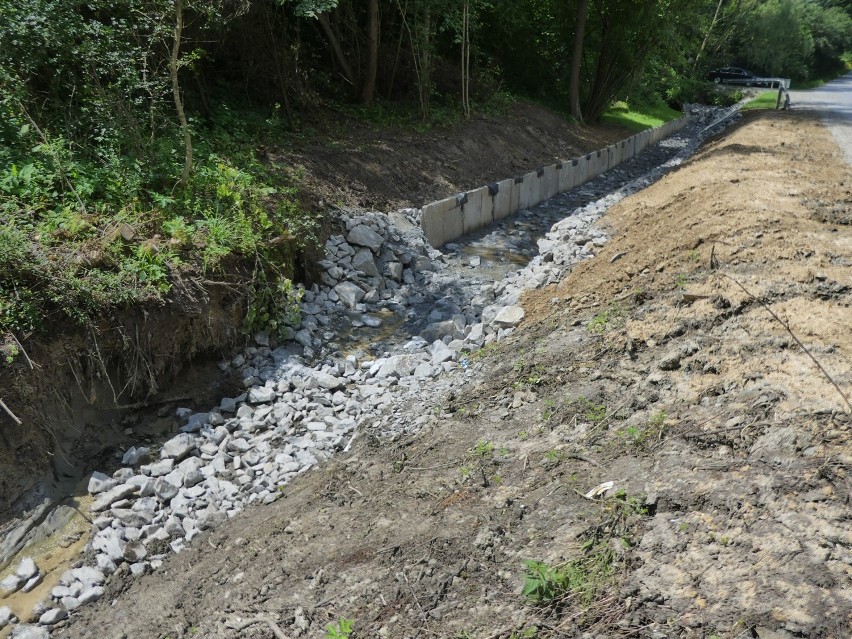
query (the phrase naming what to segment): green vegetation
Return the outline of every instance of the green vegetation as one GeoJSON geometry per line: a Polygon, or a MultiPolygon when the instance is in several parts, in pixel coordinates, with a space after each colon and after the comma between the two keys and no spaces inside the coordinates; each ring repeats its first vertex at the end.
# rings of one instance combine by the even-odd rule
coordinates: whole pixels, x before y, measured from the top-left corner
{"type": "Polygon", "coordinates": [[[633,536],[638,524],[647,513],[642,496],[630,496],[619,490],[614,496],[602,502],[599,522],[586,532],[577,557],[563,564],[556,566],[537,561],[527,561],[522,594],[536,605],[558,610],[571,606],[571,611],[588,624],[602,611],[600,607],[605,593],[616,591],[621,574],[628,567],[629,557],[627,551],[635,545],[633,536]]]}
{"type": "Polygon", "coordinates": [[[596,425],[602,422],[607,417],[607,408],[605,404],[594,402],[584,397],[579,397],[574,403],[576,412],[586,421],[596,425]]]}
{"type": "Polygon", "coordinates": [[[612,301],[607,309],[599,312],[595,316],[588,325],[588,330],[592,333],[600,335],[609,330],[622,327],[626,319],[624,310],[621,305],[612,301]]]}
{"type": "Polygon", "coordinates": [[[660,410],[653,413],[644,427],[630,426],[625,427],[619,434],[627,439],[633,447],[644,450],[661,441],[667,429],[666,423],[668,416],[665,411],[660,410]]]}
{"type": "Polygon", "coordinates": [[[743,110],[760,109],[775,109],[776,107],[778,94],[777,90],[770,90],[760,94],[760,95],[747,103],[742,108],[743,110]]]}
{"type": "Polygon", "coordinates": [[[349,639],[353,631],[354,621],[345,618],[341,618],[336,622],[327,624],[326,626],[325,639],[349,639]]]}
{"type": "Polygon", "coordinates": [[[682,113],[673,109],[663,102],[651,105],[643,104],[629,104],[624,101],[617,101],[602,115],[602,121],[622,126],[639,131],[658,126],[667,122],[681,117],[682,113]]]}

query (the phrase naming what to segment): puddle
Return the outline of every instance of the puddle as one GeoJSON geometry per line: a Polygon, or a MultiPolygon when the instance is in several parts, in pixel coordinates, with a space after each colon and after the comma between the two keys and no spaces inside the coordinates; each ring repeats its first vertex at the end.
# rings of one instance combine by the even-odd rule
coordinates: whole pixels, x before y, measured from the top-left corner
{"type": "Polygon", "coordinates": [[[458,254],[467,258],[477,256],[481,258],[483,262],[500,263],[508,263],[520,266],[525,266],[531,261],[532,257],[523,254],[519,252],[513,252],[505,248],[465,245],[458,250],[458,254]]]}
{"type": "MultiPolygon", "coordinates": [[[[373,348],[379,343],[391,341],[398,341],[399,335],[399,327],[405,320],[389,309],[382,309],[375,312],[363,315],[381,320],[382,324],[377,327],[363,326],[358,327],[350,326],[338,332],[338,338],[343,346],[342,351],[346,357],[351,354],[359,355],[373,348]]],[[[356,319],[360,318],[362,314],[354,314],[351,318],[356,319]]]]}
{"type": "MultiPolygon", "coordinates": [[[[92,498],[85,493],[80,497],[73,497],[63,502],[69,513],[67,522],[49,536],[25,548],[13,558],[7,568],[0,572],[1,579],[14,572],[23,557],[30,557],[34,560],[44,576],[42,582],[30,592],[19,591],[5,598],[0,600],[0,606],[8,606],[22,623],[33,619],[32,610],[36,604],[49,598],[50,592],[57,584],[62,574],[80,559],[82,551],[89,539],[91,524],[80,512],[88,513],[92,498]]],[[[8,637],[14,626],[10,626],[0,631],[0,638],[8,637]]]]}

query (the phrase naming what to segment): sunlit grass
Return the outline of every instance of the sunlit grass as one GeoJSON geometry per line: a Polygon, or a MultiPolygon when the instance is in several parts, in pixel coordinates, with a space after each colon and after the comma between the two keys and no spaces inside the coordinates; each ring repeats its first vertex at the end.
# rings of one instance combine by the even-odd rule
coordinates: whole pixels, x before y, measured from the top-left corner
{"type": "Polygon", "coordinates": [[[778,91],[775,89],[764,92],[741,107],[743,110],[752,109],[776,109],[778,91]]]}
{"type": "Polygon", "coordinates": [[[634,130],[639,131],[658,126],[667,122],[681,117],[683,114],[662,103],[652,105],[638,104],[631,104],[621,101],[613,104],[602,116],[602,122],[619,125],[634,130]]]}

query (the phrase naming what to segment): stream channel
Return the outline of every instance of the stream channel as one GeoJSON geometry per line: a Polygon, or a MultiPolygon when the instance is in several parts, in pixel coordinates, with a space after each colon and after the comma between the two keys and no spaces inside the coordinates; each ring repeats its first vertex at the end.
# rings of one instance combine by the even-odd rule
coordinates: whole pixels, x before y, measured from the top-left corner
{"type": "Polygon", "coordinates": [[[194,538],[251,506],[275,502],[288,482],[338,451],[347,451],[362,430],[388,440],[416,432],[429,418],[403,415],[395,407],[414,397],[444,392],[464,381],[473,352],[507,336],[524,319],[519,300],[523,291],[558,282],[576,262],[593,257],[608,237],[595,223],[612,205],[657,180],[690,156],[707,136],[715,134],[737,117],[735,110],[689,107],[690,121],[682,131],[585,184],[438,249],[429,246],[417,224],[417,209],[388,214],[339,211],[341,233],[328,239],[321,280],[303,294],[301,327],[279,342],[262,333],[254,337],[255,345],[220,365],[223,375],[238,380],[241,391],[200,414],[178,407],[178,430],[118,452],[114,473],[93,473],[37,525],[8,532],[5,547],[14,549],[1,558],[0,600],[0,636],[46,636],[48,631],[60,628],[77,607],[101,597],[105,580],[156,571],[169,554],[179,552],[194,538]],[[25,557],[35,560],[35,577],[25,557]]]}

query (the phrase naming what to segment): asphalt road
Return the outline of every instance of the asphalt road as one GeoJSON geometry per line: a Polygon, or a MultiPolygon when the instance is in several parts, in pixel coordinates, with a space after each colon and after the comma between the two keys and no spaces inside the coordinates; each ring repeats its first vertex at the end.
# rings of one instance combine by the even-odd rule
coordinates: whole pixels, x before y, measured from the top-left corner
{"type": "Polygon", "coordinates": [[[852,164],[852,72],[819,88],[805,91],[790,91],[791,107],[795,109],[812,109],[818,111],[829,128],[840,146],[844,151],[847,162],[852,164]]]}

